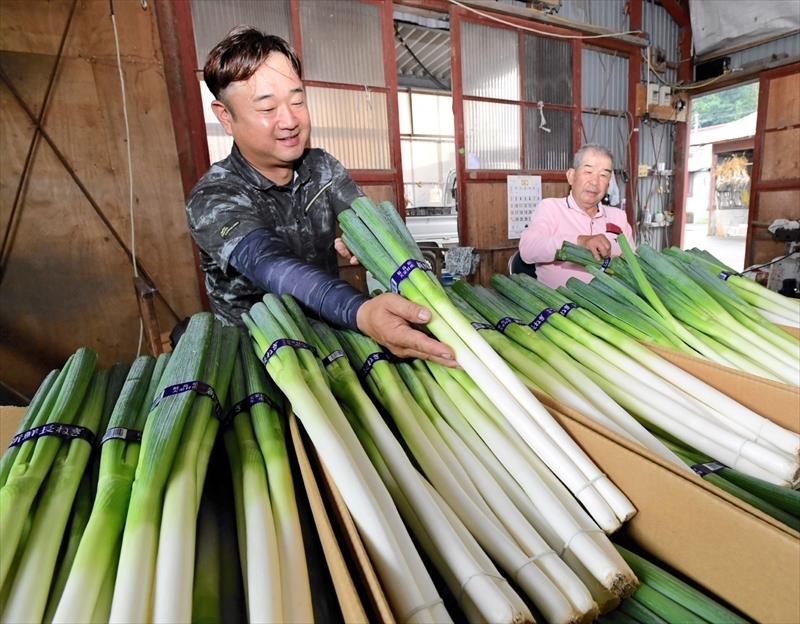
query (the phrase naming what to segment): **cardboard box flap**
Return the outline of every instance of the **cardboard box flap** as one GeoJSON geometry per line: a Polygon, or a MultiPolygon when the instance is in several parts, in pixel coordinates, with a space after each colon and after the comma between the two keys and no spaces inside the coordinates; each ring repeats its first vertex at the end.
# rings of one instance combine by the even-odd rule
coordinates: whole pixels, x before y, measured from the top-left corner
{"type": "Polygon", "coordinates": [[[704,481],[700,477],[676,467],[651,452],[553,400],[536,393],[544,405],[598,466],[628,497],[637,509],[637,513],[625,526],[625,530],[643,549],[755,620],[765,622],[800,622],[800,534],[704,481]]]}

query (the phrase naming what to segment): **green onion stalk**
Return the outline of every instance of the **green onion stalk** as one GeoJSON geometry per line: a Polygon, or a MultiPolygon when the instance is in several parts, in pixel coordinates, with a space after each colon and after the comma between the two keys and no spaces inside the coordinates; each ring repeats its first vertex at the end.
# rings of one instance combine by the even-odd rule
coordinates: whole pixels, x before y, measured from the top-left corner
{"type": "MultiPolygon", "coordinates": [[[[701,410],[706,416],[711,416],[749,440],[764,442],[796,458],[800,455],[800,436],[779,426],[742,405],[699,379],[660,357],[637,342],[610,328],[594,324],[586,326],[589,331],[615,345],[626,354],[672,385],[673,391],[661,391],[675,398],[680,398],[683,394],[673,394],[676,388],[697,400],[691,403],[683,403],[687,409],[701,410]]],[[[650,376],[646,376],[650,384],[657,383],[650,376]]],[[[637,378],[645,379],[640,370],[636,374],[637,378]]],[[[528,286],[529,281],[522,281],[523,285],[528,286]]],[[[586,315],[577,315],[577,320],[586,315]]]]}
{"type": "MultiPolygon", "coordinates": [[[[615,398],[622,392],[630,394],[630,388],[647,388],[649,403],[658,406],[658,426],[670,431],[669,422],[685,431],[684,424],[699,435],[690,437],[692,445],[704,445],[703,449],[724,448],[718,459],[727,462],[740,456],[745,460],[755,463],[779,478],[792,483],[797,480],[800,469],[797,459],[771,446],[758,444],[758,432],[750,432],[743,426],[728,427],[730,418],[713,412],[709,407],[693,399],[620,350],[558,314],[552,314],[540,326],[540,331],[573,356],[581,364],[619,389],[616,394],[606,385],[605,390],[615,398]],[[696,418],[678,419],[674,414],[694,414],[696,418]]],[[[575,319],[597,324],[593,331],[600,335],[607,334],[612,341],[619,336],[633,342],[615,329],[578,314],[575,319]]],[[[546,306],[531,294],[521,302],[534,314],[540,313],[546,306]]],[[[510,292],[517,292],[518,287],[506,277],[493,276],[494,283],[510,292]]],[[[647,352],[644,357],[657,360],[658,356],[638,345],[647,352]]],[[[675,457],[675,465],[681,465],[675,457]]],[[[783,431],[790,437],[792,432],[783,431]]]]}
{"type": "Polygon", "coordinates": [[[681,268],[702,288],[717,301],[739,322],[791,355],[797,355],[800,341],[784,329],[763,317],[755,307],[740,297],[736,290],[711,270],[708,265],[696,258],[692,254],[676,248],[671,248],[664,251],[664,256],[681,268]]]}
{"type": "MultiPolygon", "coordinates": [[[[190,390],[165,396],[153,408],[145,424],[140,453],[127,514],[110,617],[110,621],[116,623],[137,623],[150,621],[151,617],[164,492],[167,485],[186,421],[196,399],[196,391],[190,390]]],[[[160,381],[158,393],[159,398],[167,388],[180,389],[183,385],[199,380],[204,370],[214,327],[214,319],[210,313],[199,313],[192,316],[185,332],[174,350],[160,381]]]]}
{"type": "MultiPolygon", "coordinates": [[[[497,408],[479,385],[462,370],[447,369],[446,373],[454,379],[488,418],[470,418],[470,424],[525,493],[523,504],[514,496],[519,508],[545,539],[587,586],[602,612],[607,610],[609,604],[631,593],[637,584],[633,574],[611,548],[608,538],[565,486],[547,467],[497,408]],[[531,506],[531,502],[537,511],[532,513],[531,506]]],[[[441,368],[430,364],[429,368],[441,386],[450,385],[441,368]]],[[[479,453],[480,458],[486,458],[486,453],[479,453]]],[[[452,388],[455,397],[458,389],[452,388]]],[[[497,479],[501,483],[508,483],[502,479],[497,479]]],[[[474,414],[470,410],[465,416],[474,414]]]]}
{"type": "MultiPolygon", "coordinates": [[[[244,516],[247,572],[245,577],[248,585],[247,596],[248,613],[251,621],[294,621],[285,614],[282,594],[284,581],[288,583],[290,579],[282,579],[281,560],[268,482],[267,468],[253,428],[253,418],[249,412],[243,411],[234,416],[232,424],[236,437],[238,460],[241,464],[242,509],[244,516]]],[[[250,349],[249,340],[242,340],[234,367],[232,380],[231,397],[237,404],[248,396],[244,358],[244,351],[250,349]]],[[[294,554],[304,561],[304,552],[294,554]]]]}
{"type": "MultiPolygon", "coordinates": [[[[638,380],[673,400],[678,400],[683,407],[713,420],[748,440],[762,442],[768,449],[777,449],[793,457],[797,457],[800,446],[800,436],[781,427],[746,408],[726,395],[662,358],[615,328],[594,319],[584,311],[577,309],[570,312],[568,317],[594,336],[605,341],[610,347],[603,347],[602,353],[621,368],[633,374],[638,380]]],[[[531,296],[526,297],[517,290],[506,288],[506,292],[512,292],[515,299],[535,306],[532,310],[540,311],[545,304],[540,300],[536,303],[536,293],[543,294],[542,285],[533,284],[534,280],[516,279],[515,283],[522,286],[531,296]]],[[[573,335],[588,345],[594,344],[585,332],[577,331],[573,335]]],[[[492,282],[503,288],[511,281],[496,275],[492,282]]],[[[553,314],[547,321],[553,320],[563,326],[565,320],[553,314]]]]}
{"type": "Polygon", "coordinates": [[[406,522],[447,583],[453,595],[460,597],[459,604],[472,621],[516,622],[532,621],[532,617],[524,603],[497,571],[472,536],[460,533],[424,486],[422,480],[372,401],[368,397],[346,357],[331,358],[332,354],[342,354],[343,347],[331,329],[322,323],[314,323],[315,344],[321,357],[329,359],[326,367],[334,395],[346,408],[344,412],[406,522]]]}
{"type": "MultiPolygon", "coordinates": [[[[646,306],[643,302],[636,303],[630,292],[622,290],[617,290],[616,295],[621,296],[638,307],[642,311],[661,323],[674,335],[703,356],[710,360],[722,365],[730,366],[730,362],[720,354],[718,350],[701,340],[686,329],[668,310],[645,275],[634,253],[624,235],[620,235],[617,239],[623,251],[623,258],[615,257],[611,264],[617,268],[614,274],[627,284],[633,292],[641,295],[650,305],[646,306]]],[[[597,280],[604,272],[588,264],[587,269],[597,280]]]]}
{"type": "MultiPolygon", "coordinates": [[[[498,515],[496,499],[485,500],[486,490],[473,482],[466,469],[448,447],[409,392],[392,363],[384,360],[375,360],[366,381],[371,392],[389,413],[425,477],[459,517],[488,555],[509,574],[549,621],[560,622],[581,621],[585,614],[576,611],[552,580],[537,565],[528,565],[536,554],[530,551],[534,539],[541,542],[541,538],[525,535],[521,545],[518,540],[522,534],[509,531],[499,514],[505,513],[519,513],[508,500],[498,515]]],[[[379,347],[372,339],[353,332],[340,332],[349,360],[361,363],[374,360],[374,354],[381,352],[379,347]]],[[[495,486],[495,494],[502,494],[501,490],[495,486]]],[[[528,524],[528,534],[534,530],[528,524]]]]}
{"type": "Polygon", "coordinates": [[[605,411],[618,412],[622,409],[596,385],[577,370],[572,360],[548,341],[539,340],[541,348],[548,353],[547,359],[515,342],[499,331],[449,286],[446,291],[450,299],[459,310],[473,325],[477,325],[486,340],[493,348],[523,380],[528,387],[548,395],[580,413],[606,425],[625,437],[635,441],[634,437],[605,415],[605,411]],[[602,405],[602,410],[586,397],[592,393],[596,394],[594,401],[602,405]]]}
{"type": "MultiPolygon", "coordinates": [[[[555,421],[503,361],[452,304],[440,284],[421,268],[414,268],[399,284],[399,292],[408,298],[431,309],[432,317],[427,326],[434,335],[453,349],[458,363],[474,377],[487,386],[493,399],[501,405],[504,413],[523,434],[527,442],[546,458],[548,465],[568,483],[573,491],[579,491],[584,502],[603,529],[612,532],[621,526],[621,522],[633,515],[635,510],[630,503],[608,479],[604,478],[597,468],[555,421]]],[[[346,210],[339,215],[344,241],[370,272],[386,285],[396,268],[410,259],[419,257],[419,250],[404,246],[400,240],[389,237],[390,228],[365,198],[354,201],[352,211],[346,210]]]]}
{"type": "Polygon", "coordinates": [[[90,621],[103,590],[107,578],[114,576],[135,472],[138,461],[140,445],[135,436],[142,431],[162,373],[169,359],[169,354],[164,354],[156,360],[149,356],[141,356],[133,362],[108,422],[108,428],[118,431],[119,437],[106,439],[101,446],[97,490],[89,519],[53,620],[57,624],[90,621]]]}
{"type": "MultiPolygon", "coordinates": [[[[58,368],[49,373],[41,383],[25,411],[16,431],[15,436],[23,433],[45,422],[46,415],[52,408],[53,403],[58,395],[64,378],[58,368]],[[55,383],[59,380],[59,385],[55,383]]],[[[21,449],[21,445],[15,445],[5,449],[0,460],[0,488],[5,485],[9,473],[17,455],[21,449]]]]}
{"type": "Polygon", "coordinates": [[[197,518],[203,486],[198,481],[198,476],[205,477],[205,466],[198,468],[199,463],[207,464],[209,449],[201,454],[205,438],[215,439],[222,413],[213,414],[214,408],[220,409],[227,397],[233,363],[236,356],[240,330],[232,327],[224,327],[217,321],[213,330],[203,373],[199,379],[216,393],[216,400],[206,396],[197,396],[185,424],[165,489],[158,547],[153,603],[153,620],[159,622],[184,622],[191,618],[197,518]]]}
{"type": "MultiPolygon", "coordinates": [[[[275,319],[265,303],[257,303],[243,318],[260,353],[266,354],[274,344],[274,353],[266,361],[267,372],[290,401],[293,410],[302,421],[317,451],[345,500],[386,591],[391,607],[400,619],[410,618],[412,622],[432,621],[431,610],[423,607],[431,604],[431,593],[438,597],[428,574],[421,578],[418,573],[423,567],[421,560],[412,569],[407,558],[419,558],[417,551],[400,548],[397,535],[404,533],[410,544],[410,539],[394,506],[389,509],[381,508],[370,486],[374,481],[367,481],[362,473],[363,465],[355,460],[351,452],[352,445],[346,444],[341,435],[341,422],[346,423],[346,418],[333,397],[323,398],[324,408],[306,381],[311,377],[322,377],[321,365],[315,361],[301,365],[303,348],[296,349],[288,345],[278,346],[284,339],[300,340],[299,330],[294,336],[287,336],[286,327],[290,318],[275,319]],[[387,512],[396,513],[398,522],[390,524],[386,517],[387,512]],[[331,418],[336,418],[337,428],[333,424],[331,418]]],[[[313,382],[315,392],[323,392],[324,378],[319,382],[313,382]]],[[[376,481],[383,485],[365,455],[364,460],[372,470],[376,481]]],[[[350,436],[358,442],[350,428],[350,436]]],[[[266,299],[275,299],[270,294],[266,299]]]]}
{"type": "MultiPolygon", "coordinates": [[[[55,572],[58,556],[76,494],[93,449],[92,440],[81,437],[76,437],[62,442],[59,438],[55,438],[60,444],[48,475],[42,485],[28,538],[2,617],[2,622],[41,621],[45,612],[48,596],[55,572]]],[[[75,425],[86,429],[94,436],[100,423],[109,371],[101,370],[93,374],[75,418],[75,425]]]]}
{"type": "MultiPolygon", "coordinates": [[[[537,499],[534,523],[530,521],[519,505],[520,495],[526,497],[523,489],[512,485],[517,481],[479,435],[480,426],[473,428],[470,422],[483,421],[487,422],[489,418],[468,394],[442,366],[431,363],[427,367],[418,361],[411,366],[407,364],[397,365],[400,373],[413,395],[476,484],[483,484],[481,492],[519,544],[535,559],[535,563],[560,590],[576,612],[593,619],[597,612],[598,607],[588,589],[552,548],[543,536],[552,532],[551,521],[543,520],[542,514],[547,512],[547,492],[537,499]],[[503,507],[507,502],[511,504],[511,512],[503,507]],[[503,492],[503,498],[499,499],[497,492],[503,492]]],[[[538,477],[531,475],[535,482],[538,477]]]]}
{"type": "MultiPolygon", "coordinates": [[[[52,435],[44,435],[21,443],[13,458],[6,481],[0,489],[0,525],[3,529],[3,546],[0,550],[0,589],[6,590],[6,584],[12,580],[8,576],[29,513],[42,484],[51,468],[62,443],[59,437],[52,435]]],[[[35,417],[33,425],[46,424],[72,424],[84,397],[98,356],[89,349],[81,348],[68,359],[35,417]]]]}
{"type": "Polygon", "coordinates": [[[745,371],[800,386],[800,365],[797,358],[787,353],[737,321],[720,303],[701,288],[682,270],[670,261],[668,256],[663,256],[648,246],[644,245],[637,249],[643,271],[672,314],[686,324],[710,336],[739,353],[742,357],[733,363],[740,367],[748,366],[745,371]]]}
{"type": "MultiPolygon", "coordinates": [[[[604,378],[590,377],[577,361],[570,356],[596,361],[609,374],[615,370],[618,376],[623,376],[622,372],[605,364],[592,352],[571,341],[569,336],[563,336],[548,326],[549,319],[536,331],[529,325],[510,323],[504,330],[508,337],[521,346],[539,355],[570,378],[575,388],[580,388],[585,397],[603,414],[598,419],[591,411],[585,414],[605,426],[642,445],[683,468],[682,463],[670,453],[637,422],[631,416],[609,391],[604,378]]],[[[456,288],[472,306],[484,313],[495,324],[511,315],[519,319],[532,313],[517,304],[529,299],[531,295],[525,292],[516,293],[517,286],[509,281],[506,285],[514,289],[513,301],[483,287],[471,287],[464,283],[457,284],[456,288]]],[[[538,309],[534,316],[543,310],[538,309]]]]}
{"type": "Polygon", "coordinates": [[[305,557],[305,550],[286,440],[284,413],[278,411],[277,407],[283,400],[252,350],[245,348],[241,353],[245,366],[248,394],[262,393],[272,398],[273,404],[258,403],[249,408],[256,437],[265,461],[273,513],[275,520],[283,583],[282,587],[284,611],[288,621],[303,622],[313,619],[310,582],[305,557]]]}

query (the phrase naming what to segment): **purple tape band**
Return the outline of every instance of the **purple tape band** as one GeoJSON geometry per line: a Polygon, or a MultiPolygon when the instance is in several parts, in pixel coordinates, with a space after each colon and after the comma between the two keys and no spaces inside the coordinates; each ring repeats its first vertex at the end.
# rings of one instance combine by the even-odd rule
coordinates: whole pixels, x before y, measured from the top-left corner
{"type": "Polygon", "coordinates": [[[245,411],[247,411],[256,404],[263,403],[276,410],[276,411],[280,411],[280,409],[276,403],[265,393],[258,392],[252,394],[235,404],[228,412],[222,421],[223,425],[228,425],[239,414],[245,411]]]}
{"type": "Polygon", "coordinates": [[[510,317],[505,317],[499,320],[495,328],[502,333],[510,324],[514,324],[525,325],[524,321],[510,317]]]}
{"type": "Polygon", "coordinates": [[[471,325],[475,330],[493,330],[496,328],[490,324],[486,323],[478,322],[472,322],[471,325]]]}
{"type": "Polygon", "coordinates": [[[191,381],[166,387],[154,401],[149,411],[154,410],[164,398],[191,391],[195,391],[197,395],[209,397],[214,402],[214,413],[217,419],[221,419],[223,410],[216,393],[211,386],[201,381],[191,381]]]}
{"type": "Polygon", "coordinates": [[[561,315],[566,317],[570,311],[579,307],[576,303],[572,302],[568,302],[561,307],[558,311],[561,315]]]}
{"type": "Polygon", "coordinates": [[[695,473],[702,477],[708,474],[715,473],[726,467],[724,465],[718,462],[710,462],[708,463],[696,464],[690,467],[695,473]]]}
{"type": "Polygon", "coordinates": [[[301,348],[310,350],[315,356],[317,352],[314,347],[302,341],[286,338],[276,340],[272,343],[262,358],[262,363],[266,365],[268,361],[278,350],[280,348],[284,346],[290,346],[294,348],[301,348]]]}
{"type": "Polygon", "coordinates": [[[555,311],[551,308],[545,308],[541,313],[534,318],[529,325],[534,331],[538,331],[544,323],[555,311]]]}
{"type": "Polygon", "coordinates": [[[718,274],[718,277],[724,281],[726,280],[733,275],[732,273],[725,271],[723,271],[718,274]]]}
{"type": "Polygon", "coordinates": [[[121,440],[127,442],[141,442],[142,438],[142,431],[134,430],[121,427],[115,427],[107,430],[100,442],[101,446],[110,440],[121,440]]]}
{"type": "Polygon", "coordinates": [[[395,362],[398,360],[390,354],[383,352],[375,352],[368,356],[359,372],[359,376],[361,379],[365,379],[375,364],[380,361],[395,362]]]}
{"type": "Polygon", "coordinates": [[[345,353],[341,350],[335,350],[322,359],[323,365],[327,367],[329,365],[334,361],[338,359],[346,357],[345,353]]]}
{"type": "Polygon", "coordinates": [[[431,269],[426,263],[413,259],[409,259],[404,262],[400,266],[392,275],[390,279],[390,286],[393,293],[398,293],[400,282],[408,277],[414,269],[429,270],[431,269]]]}
{"type": "Polygon", "coordinates": [[[609,266],[611,261],[611,257],[610,256],[606,258],[605,258],[602,264],[600,265],[599,270],[603,272],[605,272],[608,267],[609,266]]]}
{"type": "Polygon", "coordinates": [[[45,436],[56,436],[66,440],[81,439],[87,441],[90,445],[94,445],[95,439],[94,433],[89,429],[83,426],[55,423],[47,423],[20,433],[14,436],[9,444],[9,448],[21,445],[26,441],[36,439],[45,436]]]}

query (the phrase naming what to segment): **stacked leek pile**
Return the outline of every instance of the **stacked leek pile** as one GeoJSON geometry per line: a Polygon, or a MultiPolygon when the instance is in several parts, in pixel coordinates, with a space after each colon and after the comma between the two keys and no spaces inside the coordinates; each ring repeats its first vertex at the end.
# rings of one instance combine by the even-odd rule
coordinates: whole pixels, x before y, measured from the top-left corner
{"type": "MultiPolygon", "coordinates": [[[[711,462],[711,458],[757,480],[744,478],[743,482],[770,490],[770,483],[784,489],[782,508],[796,515],[797,493],[789,490],[798,487],[800,436],[765,419],[652,352],[637,341],[551,289],[525,275],[504,276],[495,275],[490,279],[495,291],[456,281],[451,296],[503,355],[529,387],[549,395],[681,467],[711,462]],[[688,454],[701,452],[707,461],[690,461],[688,454]],[[678,446],[664,444],[665,437],[678,446]]],[[[794,527],[797,522],[768,506],[755,501],[766,512],[794,527]]]]}
{"type": "Polygon", "coordinates": [[[565,432],[498,355],[450,301],[441,285],[427,269],[419,249],[393,207],[388,202],[375,207],[367,198],[360,198],[338,216],[345,244],[385,288],[393,288],[407,298],[425,306],[433,313],[427,326],[433,334],[452,349],[459,364],[473,380],[477,381],[516,431],[584,506],[597,525],[606,532],[613,532],[635,513],[633,506],[565,432]]]}
{"type": "Polygon", "coordinates": [[[715,362],[775,381],[800,387],[800,342],[774,323],[800,327],[800,300],[785,297],[735,273],[705,253],[687,252],[672,248],[660,254],[647,245],[640,246],[634,254],[623,237],[618,238],[625,256],[613,258],[607,267],[600,266],[586,249],[565,242],[556,258],[584,265],[594,277],[588,285],[573,277],[559,291],[634,337],[703,357],[715,362]]]}
{"type": "Polygon", "coordinates": [[[97,355],[82,348],[67,361],[63,370],[52,373],[40,387],[19,428],[19,444],[12,445],[0,461],[0,521],[4,527],[0,560],[0,618],[4,622],[191,621],[198,513],[211,449],[215,440],[239,338],[239,331],[222,327],[209,313],[194,316],[174,353],[155,359],[144,355],[133,363],[93,372],[97,355]]]}
{"type": "Polygon", "coordinates": [[[373,340],[352,332],[336,333],[320,322],[311,327],[292,299],[268,295],[244,317],[260,353],[265,353],[267,371],[288,398],[346,502],[374,564],[398,621],[451,621],[402,521],[409,527],[470,621],[520,622],[534,620],[528,602],[549,622],[586,622],[611,609],[636,589],[636,578],[605,535],[466,373],[433,365],[394,363],[373,340]],[[383,413],[400,434],[398,441],[383,413]]]}

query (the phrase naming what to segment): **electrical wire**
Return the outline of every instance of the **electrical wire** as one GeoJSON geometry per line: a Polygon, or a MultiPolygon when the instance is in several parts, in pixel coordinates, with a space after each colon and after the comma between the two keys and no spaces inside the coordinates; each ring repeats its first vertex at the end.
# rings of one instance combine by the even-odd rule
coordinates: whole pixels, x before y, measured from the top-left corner
{"type": "Polygon", "coordinates": [[[701,83],[686,86],[676,83],[668,83],[653,66],[648,56],[643,51],[641,54],[647,65],[660,82],[669,87],[676,90],[685,91],[692,90],[704,87],[717,81],[731,73],[733,70],[728,69],[718,76],[701,83]]]}
{"type": "MultiPolygon", "coordinates": [[[[109,0],[111,22],[112,22],[115,44],[117,64],[121,89],[123,114],[126,137],[129,192],[129,208],[131,243],[131,252],[134,277],[138,277],[138,271],[136,259],[135,235],[134,192],[133,172],[131,150],[131,141],[125,84],[121,61],[119,40],[113,5],[113,0],[109,0]]],[[[140,313],[140,319],[139,337],[137,351],[137,357],[141,356],[144,333],[144,325],[140,313]]]]}
{"type": "Polygon", "coordinates": [[[783,255],[774,259],[767,263],[759,265],[755,265],[745,268],[742,272],[742,274],[753,272],[762,268],[770,266],[784,259],[789,257],[799,252],[795,251],[783,255]]]}
{"type": "Polygon", "coordinates": [[[549,37],[563,39],[580,39],[578,40],[609,38],[615,38],[624,35],[638,35],[645,34],[640,30],[635,30],[605,34],[593,35],[564,35],[536,29],[516,24],[490,14],[468,6],[461,3],[456,0],[447,0],[452,4],[492,21],[521,30],[531,32],[549,37]]]}

